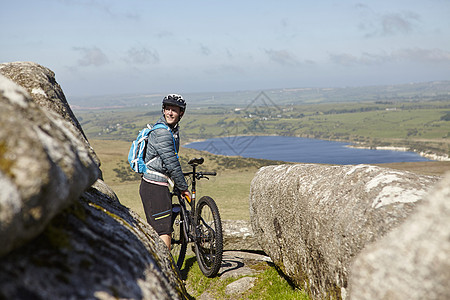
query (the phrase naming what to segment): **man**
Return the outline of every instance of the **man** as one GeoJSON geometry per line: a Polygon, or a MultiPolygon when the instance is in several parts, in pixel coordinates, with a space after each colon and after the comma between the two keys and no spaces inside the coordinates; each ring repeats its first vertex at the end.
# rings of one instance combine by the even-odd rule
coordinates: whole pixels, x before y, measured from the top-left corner
{"type": "Polygon", "coordinates": [[[172,202],[169,189],[169,182],[173,181],[174,185],[181,191],[183,196],[190,197],[187,184],[183,175],[177,154],[179,149],[179,133],[178,124],[185,111],[186,103],[181,95],[174,94],[170,94],[163,98],[162,107],[163,116],[156,122],[168,125],[169,129],[161,128],[156,129],[150,132],[146,151],[145,162],[149,170],[143,175],[140,187],[140,194],[148,223],[153,227],[170,250],[171,244],[171,234],[173,230],[171,222],[172,212],[172,202]]]}

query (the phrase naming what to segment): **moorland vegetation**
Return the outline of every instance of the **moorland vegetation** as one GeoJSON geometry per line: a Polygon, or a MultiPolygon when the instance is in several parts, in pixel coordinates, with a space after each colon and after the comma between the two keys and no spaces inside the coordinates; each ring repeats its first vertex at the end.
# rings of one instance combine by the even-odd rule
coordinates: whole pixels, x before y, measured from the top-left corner
{"type": "MultiPolygon", "coordinates": [[[[293,136],[350,142],[361,146],[373,148],[384,146],[402,147],[411,150],[445,156],[450,154],[450,82],[432,82],[430,83],[375,87],[331,89],[295,89],[269,90],[260,92],[248,91],[229,93],[207,93],[187,95],[188,100],[188,110],[181,122],[183,143],[218,137],[244,135],[274,135],[293,136]]],[[[129,169],[126,158],[130,142],[136,137],[138,131],[150,123],[156,122],[161,114],[161,95],[152,95],[103,97],[70,102],[79,121],[97,153],[101,156],[105,178],[122,199],[133,199],[132,203],[138,202],[135,187],[139,177],[129,169]]],[[[182,147],[180,154],[182,164],[186,167],[187,160],[200,154],[206,158],[205,168],[221,172],[221,179],[211,178],[212,184],[205,184],[206,191],[213,185],[216,193],[222,189],[225,197],[237,206],[248,193],[249,184],[254,173],[261,166],[278,162],[211,155],[182,147]]],[[[446,162],[439,163],[445,168],[446,162]]],[[[426,171],[423,166],[420,171],[426,171]]],[[[247,217],[248,211],[242,217],[247,217]]],[[[247,211],[245,204],[242,208],[247,211]]]]}
{"type": "MultiPolygon", "coordinates": [[[[286,91],[284,96],[274,90],[259,93],[243,92],[229,93],[208,97],[203,94],[193,95],[194,99],[189,103],[188,112],[182,120],[182,139],[184,143],[216,137],[243,135],[279,135],[304,137],[351,142],[367,147],[393,146],[442,155],[450,155],[450,93],[445,89],[431,90],[425,86],[415,87],[414,93],[405,92],[397,87],[392,87],[393,93],[369,94],[367,89],[358,89],[359,98],[346,89],[335,91],[335,99],[332,90],[308,90],[301,94],[299,90],[286,91]],[[349,101],[336,101],[345,99],[349,101]]],[[[102,163],[102,170],[105,181],[116,193],[123,204],[145,217],[139,197],[138,190],[140,177],[131,171],[126,159],[130,144],[141,128],[156,121],[161,113],[160,108],[161,94],[148,97],[115,98],[94,103],[90,101],[85,103],[91,107],[75,106],[74,111],[102,163]]],[[[188,170],[187,162],[190,158],[203,156],[205,160],[202,170],[216,170],[219,176],[199,182],[199,196],[210,195],[217,201],[223,220],[249,220],[249,208],[248,199],[250,183],[259,168],[266,165],[280,164],[285,162],[236,157],[221,156],[182,147],[180,154],[183,169],[188,170]]],[[[384,166],[416,172],[421,174],[440,175],[450,169],[450,162],[425,162],[384,164],[384,166]]],[[[201,287],[192,294],[199,295],[204,291],[213,289],[223,293],[224,284],[217,279],[210,279],[202,284],[198,284],[205,280],[192,262],[189,267],[187,283],[192,282],[201,287]]],[[[285,283],[274,283],[280,275],[275,271],[273,280],[265,273],[274,271],[269,268],[261,277],[262,284],[257,285],[257,289],[263,289],[257,295],[265,294],[267,287],[275,286],[290,294],[287,298],[303,299],[304,295],[293,290],[285,283]]]]}
{"type": "MultiPolygon", "coordinates": [[[[277,106],[255,106],[244,108],[225,105],[221,106],[198,107],[190,110],[182,120],[182,139],[184,143],[216,137],[244,135],[271,135],[294,136],[348,142],[371,148],[385,146],[405,147],[413,151],[433,153],[440,155],[449,155],[450,127],[450,95],[447,101],[382,103],[377,102],[365,103],[316,104],[277,106]]],[[[159,108],[148,109],[138,108],[124,108],[120,109],[108,109],[75,111],[86,134],[92,139],[131,141],[146,124],[156,122],[160,114],[159,108]]]]}

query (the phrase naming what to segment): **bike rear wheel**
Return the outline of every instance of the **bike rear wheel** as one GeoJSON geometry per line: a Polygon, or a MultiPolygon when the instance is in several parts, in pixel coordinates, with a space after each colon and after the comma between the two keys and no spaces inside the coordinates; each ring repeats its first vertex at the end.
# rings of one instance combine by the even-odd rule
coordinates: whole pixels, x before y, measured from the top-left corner
{"type": "Polygon", "coordinates": [[[171,243],[171,253],[174,260],[179,270],[182,268],[184,261],[187,247],[187,243],[184,225],[184,212],[179,204],[173,204],[173,214],[172,218],[173,228],[171,243]]]}
{"type": "Polygon", "coordinates": [[[205,196],[199,199],[195,213],[195,225],[196,229],[195,252],[199,266],[204,275],[208,277],[212,277],[216,276],[221,266],[223,250],[223,243],[222,226],[219,211],[214,200],[207,196],[205,196]]]}

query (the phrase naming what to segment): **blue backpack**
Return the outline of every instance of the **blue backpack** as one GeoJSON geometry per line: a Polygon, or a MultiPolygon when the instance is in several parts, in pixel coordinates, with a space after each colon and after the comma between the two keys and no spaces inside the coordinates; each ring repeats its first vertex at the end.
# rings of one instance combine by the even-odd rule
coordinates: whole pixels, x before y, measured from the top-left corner
{"type": "Polygon", "coordinates": [[[149,133],[158,128],[163,128],[169,131],[172,135],[173,140],[174,144],[175,154],[178,156],[175,143],[175,139],[170,128],[166,125],[162,123],[157,123],[152,127],[147,124],[147,128],[142,129],[139,133],[136,139],[133,141],[129,151],[128,157],[128,161],[132,169],[137,173],[141,174],[146,173],[148,169],[145,163],[146,145],[147,147],[149,133]]]}

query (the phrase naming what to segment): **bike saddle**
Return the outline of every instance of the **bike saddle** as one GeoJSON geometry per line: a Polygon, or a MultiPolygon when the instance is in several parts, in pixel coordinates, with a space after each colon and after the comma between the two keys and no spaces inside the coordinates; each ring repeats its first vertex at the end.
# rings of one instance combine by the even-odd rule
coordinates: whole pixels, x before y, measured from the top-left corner
{"type": "Polygon", "coordinates": [[[194,158],[190,160],[189,160],[188,164],[193,166],[196,165],[200,165],[204,162],[204,158],[202,157],[198,158],[194,158]]]}

